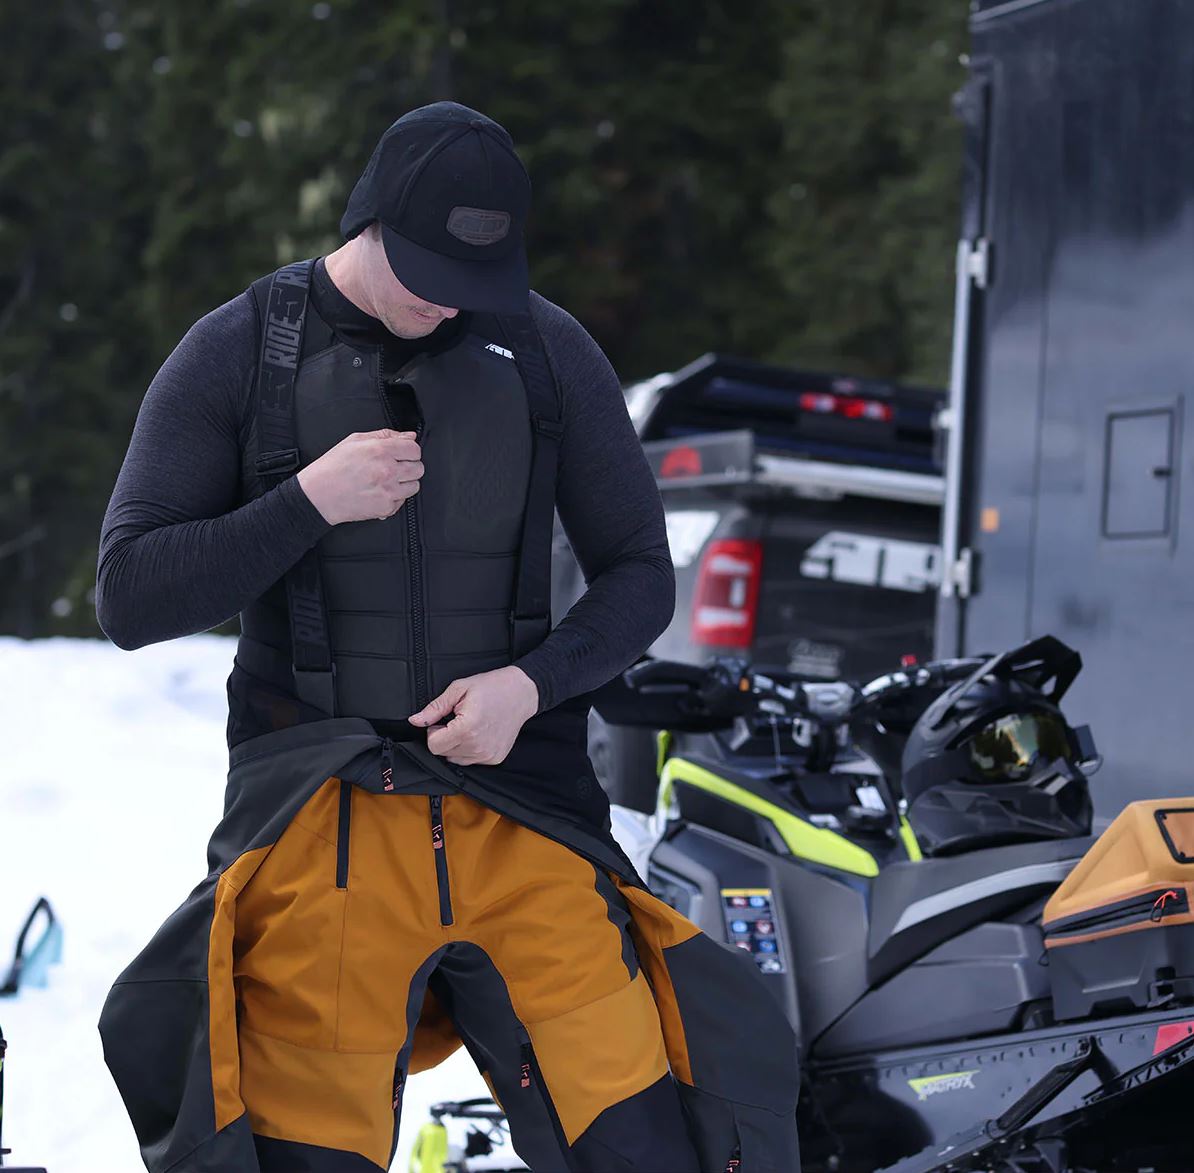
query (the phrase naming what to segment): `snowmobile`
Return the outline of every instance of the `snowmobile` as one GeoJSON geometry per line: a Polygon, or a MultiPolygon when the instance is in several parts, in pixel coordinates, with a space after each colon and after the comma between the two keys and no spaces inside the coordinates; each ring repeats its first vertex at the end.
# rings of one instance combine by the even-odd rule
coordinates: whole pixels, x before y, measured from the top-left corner
{"type": "Polygon", "coordinates": [[[1189,901],[1194,869],[1194,799],[1133,803],[1095,838],[1086,778],[1100,763],[1089,728],[1070,728],[1058,705],[1082,663],[1066,645],[1047,637],[1003,655],[908,665],[864,685],[768,675],[733,657],[695,665],[645,658],[594,699],[604,720],[656,729],[659,803],[653,816],[614,806],[614,831],[653,890],[709,933],[751,953],[798,1032],[803,1072],[799,1123],[804,1168],[824,1173],[1192,1173],[1194,1146],[1180,1108],[1194,1088],[1194,943],[1189,901]],[[980,772],[959,784],[959,757],[980,772]]]}
{"type": "Polygon", "coordinates": [[[525,1173],[527,1167],[509,1147],[509,1130],[503,1112],[493,1100],[483,1097],[456,1102],[446,1101],[432,1105],[430,1111],[432,1119],[420,1129],[411,1151],[409,1173],[525,1173]],[[453,1138],[446,1121],[467,1123],[467,1129],[462,1138],[453,1138]]]}
{"type": "Polygon", "coordinates": [[[1194,1136],[1182,1110],[1194,1089],[1194,798],[1132,803],[1095,839],[1086,777],[1100,762],[1089,729],[1069,727],[1057,705],[1082,663],[1075,652],[1047,636],[1001,656],[909,667],[863,686],[782,680],[730,659],[695,665],[646,660],[622,673],[626,694],[604,702],[604,720],[653,725],[658,732],[659,805],[654,816],[616,812],[624,842],[653,890],[708,932],[751,953],[798,1032],[803,1073],[799,1131],[805,1169],[837,1173],[954,1173],[1003,1170],[1025,1173],[1192,1173],[1194,1136]],[[969,723],[983,734],[949,740],[969,723]],[[979,773],[958,783],[960,761],[979,773]]]}

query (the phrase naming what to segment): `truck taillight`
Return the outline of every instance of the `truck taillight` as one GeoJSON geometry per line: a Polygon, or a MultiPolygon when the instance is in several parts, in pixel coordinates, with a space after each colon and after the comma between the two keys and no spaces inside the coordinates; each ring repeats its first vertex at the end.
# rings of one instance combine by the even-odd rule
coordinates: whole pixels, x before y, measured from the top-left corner
{"type": "Polygon", "coordinates": [[[753,643],[762,560],[762,543],[751,539],[718,539],[710,542],[704,551],[698,571],[691,612],[691,639],[695,644],[748,648],[753,643]]]}
{"type": "Polygon", "coordinates": [[[846,396],[825,392],[808,392],[800,394],[800,410],[821,415],[838,415],[848,419],[862,419],[888,423],[894,419],[894,410],[891,405],[880,401],[854,396],[846,396]]]}

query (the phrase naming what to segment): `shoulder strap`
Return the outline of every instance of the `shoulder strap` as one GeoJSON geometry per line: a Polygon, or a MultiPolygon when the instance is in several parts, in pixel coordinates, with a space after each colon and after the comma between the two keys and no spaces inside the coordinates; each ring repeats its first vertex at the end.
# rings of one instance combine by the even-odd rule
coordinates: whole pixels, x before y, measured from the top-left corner
{"type": "Polygon", "coordinates": [[[528,492],[515,579],[513,608],[510,613],[510,650],[515,660],[542,642],[551,628],[550,590],[553,523],[560,437],[563,431],[560,390],[550,366],[539,330],[529,313],[516,315],[497,315],[497,320],[508,341],[527,393],[532,429],[532,452],[528,492]]]}
{"type": "MultiPolygon", "coordinates": [[[[261,346],[256,380],[258,446],[255,467],[264,489],[272,488],[297,471],[300,461],[294,422],[294,391],[302,350],[314,260],[304,260],[287,265],[253,283],[261,327],[261,346]]],[[[334,717],[336,713],[333,663],[318,551],[312,546],[285,575],[296,695],[304,702],[334,717]]]]}

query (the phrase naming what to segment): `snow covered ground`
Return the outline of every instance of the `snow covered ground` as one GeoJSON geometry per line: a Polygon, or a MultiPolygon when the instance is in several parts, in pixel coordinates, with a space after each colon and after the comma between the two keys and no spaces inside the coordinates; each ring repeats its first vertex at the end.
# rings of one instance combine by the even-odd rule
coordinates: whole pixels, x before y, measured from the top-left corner
{"type": "MultiPolygon", "coordinates": [[[[125,653],[103,640],[56,639],[29,642],[0,636],[0,728],[4,731],[0,778],[0,965],[6,965],[19,925],[38,896],[48,896],[66,932],[63,963],[51,969],[49,985],[0,1002],[0,1022],[10,1046],[5,1069],[4,1140],[15,1164],[44,1164],[49,1173],[144,1173],[134,1135],[104,1062],[96,1024],[104,998],[114,979],[206,872],[206,842],[221,813],[227,765],[225,683],[232,664],[235,639],[204,634],[125,653]]],[[[406,1170],[410,1145],[434,1100],[488,1094],[463,1049],[435,1070],[411,1078],[405,1095],[402,1135],[393,1170],[406,1170]]]]}

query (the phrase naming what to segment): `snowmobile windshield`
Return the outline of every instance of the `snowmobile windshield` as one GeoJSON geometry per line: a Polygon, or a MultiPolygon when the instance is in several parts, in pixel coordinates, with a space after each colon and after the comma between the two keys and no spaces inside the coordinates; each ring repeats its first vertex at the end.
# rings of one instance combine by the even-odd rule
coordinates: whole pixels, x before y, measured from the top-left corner
{"type": "Polygon", "coordinates": [[[988,779],[1015,782],[1029,779],[1043,764],[1072,757],[1066,726],[1063,720],[1051,713],[1030,711],[1004,715],[991,722],[968,738],[966,744],[974,771],[980,776],[988,779]]]}

